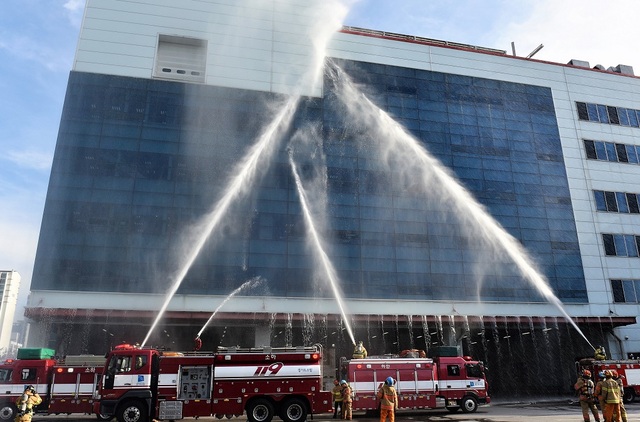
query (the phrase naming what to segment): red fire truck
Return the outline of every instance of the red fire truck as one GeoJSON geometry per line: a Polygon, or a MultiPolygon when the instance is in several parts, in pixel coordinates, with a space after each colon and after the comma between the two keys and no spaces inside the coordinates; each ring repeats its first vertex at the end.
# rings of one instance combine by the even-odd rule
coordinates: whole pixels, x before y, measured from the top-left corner
{"type": "Polygon", "coordinates": [[[56,352],[50,349],[36,349],[27,348],[18,350],[17,359],[9,359],[0,365],[0,421],[13,421],[17,411],[15,404],[27,385],[33,385],[44,401],[34,409],[37,413],[50,414],[92,414],[96,391],[97,381],[104,367],[105,358],[91,355],[68,356],[63,360],[52,359],[56,352]]]}
{"type": "Polygon", "coordinates": [[[447,408],[451,413],[461,409],[466,413],[476,412],[479,404],[490,404],[487,383],[482,362],[476,361],[467,356],[444,356],[425,358],[424,351],[406,351],[396,356],[389,355],[348,360],[342,365],[354,393],[353,410],[362,410],[369,411],[377,409],[378,403],[376,396],[379,387],[387,377],[391,377],[396,381],[395,385],[399,400],[399,409],[424,409],[447,408]]]}
{"type": "Polygon", "coordinates": [[[216,353],[191,352],[165,352],[158,350],[121,345],[108,353],[104,375],[98,385],[99,399],[94,405],[94,413],[106,416],[116,416],[119,422],[134,422],[145,421],[150,417],[160,420],[175,420],[190,417],[202,417],[215,415],[217,418],[239,416],[246,412],[249,422],[269,422],[276,414],[286,422],[304,422],[308,414],[332,412],[332,392],[322,390],[321,346],[289,348],[219,348],[216,353]]]}
{"type": "Polygon", "coordinates": [[[591,371],[594,382],[599,380],[599,374],[605,370],[616,370],[621,377],[624,389],[623,399],[625,403],[631,403],[636,397],[640,397],[640,360],[626,359],[628,360],[613,360],[605,359],[599,360],[592,358],[584,358],[576,361],[577,373],[581,374],[584,369],[591,371]]]}

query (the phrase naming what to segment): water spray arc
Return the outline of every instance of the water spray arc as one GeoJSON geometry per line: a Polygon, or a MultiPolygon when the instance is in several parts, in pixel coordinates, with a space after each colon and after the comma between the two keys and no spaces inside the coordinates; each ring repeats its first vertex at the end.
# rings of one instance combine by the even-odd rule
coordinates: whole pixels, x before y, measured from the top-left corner
{"type": "Polygon", "coordinates": [[[303,91],[316,85],[321,79],[324,59],[328,42],[341,27],[342,23],[348,12],[348,6],[341,0],[326,0],[315,4],[310,10],[314,15],[313,24],[309,29],[308,37],[313,47],[308,67],[303,73],[298,84],[291,89],[289,98],[280,111],[267,127],[258,141],[232,173],[237,175],[231,179],[222,197],[207,215],[202,219],[202,223],[193,231],[197,233],[196,239],[173,283],[159,312],[142,344],[144,345],[159,322],[190,268],[212,232],[216,229],[232,202],[242,195],[246,195],[258,177],[259,170],[266,171],[280,139],[281,132],[289,127],[303,91]]]}
{"type": "Polygon", "coordinates": [[[356,345],[355,337],[351,326],[348,321],[346,308],[338,284],[339,280],[332,264],[324,249],[319,235],[315,227],[311,213],[308,205],[308,201],[293,159],[293,151],[289,148],[289,160],[294,177],[297,189],[302,207],[304,218],[307,224],[307,231],[310,237],[310,242],[317,253],[328,280],[337,303],[346,328],[350,338],[354,346],[356,345]]]}
{"type": "Polygon", "coordinates": [[[256,287],[260,285],[263,281],[260,277],[256,277],[245,282],[228,295],[216,308],[209,318],[197,334],[196,339],[199,339],[202,334],[211,322],[220,309],[232,298],[237,294],[242,291],[246,289],[251,289],[256,287]]]}
{"type": "Polygon", "coordinates": [[[506,256],[515,264],[522,277],[535,287],[542,296],[558,310],[594,350],[596,350],[566,311],[562,303],[553,292],[544,277],[537,271],[520,242],[507,232],[450,173],[434,156],[387,113],[374,104],[367,96],[360,92],[349,78],[334,62],[328,61],[327,73],[336,87],[336,93],[341,102],[346,106],[346,111],[352,120],[360,122],[368,131],[375,132],[375,139],[384,140],[384,147],[380,141],[374,145],[380,148],[380,156],[390,161],[411,163],[408,167],[420,173],[411,175],[421,179],[424,186],[439,186],[438,192],[447,196],[441,200],[450,202],[456,208],[456,215],[461,221],[461,226],[474,228],[477,239],[483,246],[506,256]]]}
{"type": "Polygon", "coordinates": [[[200,224],[192,231],[197,234],[193,243],[165,299],[163,304],[145,338],[140,346],[144,346],[168,307],[171,300],[177,291],[190,268],[212,233],[218,226],[232,203],[240,197],[248,194],[261,174],[268,166],[280,139],[281,129],[288,127],[300,98],[291,96],[262,134],[255,145],[250,149],[245,157],[232,173],[236,175],[231,179],[223,195],[208,214],[204,216],[200,224]]]}

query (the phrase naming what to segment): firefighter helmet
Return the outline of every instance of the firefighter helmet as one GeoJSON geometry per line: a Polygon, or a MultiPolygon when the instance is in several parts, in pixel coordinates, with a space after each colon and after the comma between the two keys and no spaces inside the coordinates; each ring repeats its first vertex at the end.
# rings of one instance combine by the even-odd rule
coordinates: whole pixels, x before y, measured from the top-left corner
{"type": "Polygon", "coordinates": [[[347,384],[346,380],[341,380],[340,385],[346,385],[347,384]]]}
{"type": "Polygon", "coordinates": [[[591,376],[591,372],[588,370],[583,370],[582,372],[582,376],[585,377],[590,378],[591,376]]]}
{"type": "Polygon", "coordinates": [[[611,371],[610,370],[606,370],[605,369],[604,374],[606,378],[611,378],[613,376],[611,371]]]}
{"type": "Polygon", "coordinates": [[[615,370],[611,370],[611,373],[613,378],[617,378],[618,376],[618,372],[615,370]]]}
{"type": "Polygon", "coordinates": [[[387,377],[385,381],[386,385],[391,386],[393,385],[394,381],[392,377],[387,377]]]}

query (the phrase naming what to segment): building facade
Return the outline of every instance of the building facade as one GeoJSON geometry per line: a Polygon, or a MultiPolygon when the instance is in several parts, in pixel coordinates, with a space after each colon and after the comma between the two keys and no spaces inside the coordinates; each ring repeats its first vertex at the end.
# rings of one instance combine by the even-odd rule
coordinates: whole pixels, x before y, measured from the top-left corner
{"type": "Polygon", "coordinates": [[[12,270],[0,271],[0,291],[2,300],[0,304],[0,355],[5,356],[9,355],[11,351],[12,331],[16,310],[17,301],[21,278],[20,274],[16,271],[12,270]]]}
{"type": "Polygon", "coordinates": [[[603,71],[576,60],[566,65],[509,56],[504,51],[335,25],[343,9],[304,2],[188,2],[179,6],[148,1],[110,3],[89,0],[66,96],[44,214],[27,313],[33,321],[29,341],[66,353],[100,353],[120,342],[138,343],[149,333],[150,344],[186,349],[200,329],[206,346],[322,343],[334,356],[348,356],[353,340],[364,340],[371,354],[396,353],[404,349],[451,345],[488,363],[494,394],[564,391],[575,374],[573,359],[592,354],[592,345],[604,345],[615,358],[640,351],[640,332],[636,324],[640,286],[637,174],[640,150],[640,81],[627,66],[603,71]],[[168,304],[156,330],[148,332],[164,303],[168,304]],[[498,377],[501,371],[521,374],[526,381],[498,377]],[[537,368],[553,369],[552,382],[537,368]]]}

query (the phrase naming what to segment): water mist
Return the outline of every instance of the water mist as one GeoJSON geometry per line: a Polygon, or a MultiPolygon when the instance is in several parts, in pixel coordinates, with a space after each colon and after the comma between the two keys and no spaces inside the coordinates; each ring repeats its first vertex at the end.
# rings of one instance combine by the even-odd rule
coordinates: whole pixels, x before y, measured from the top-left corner
{"type": "Polygon", "coordinates": [[[335,86],[336,95],[344,106],[351,123],[365,133],[369,133],[368,140],[375,140],[366,146],[376,149],[380,162],[391,172],[392,168],[396,173],[394,182],[423,196],[425,200],[436,198],[439,203],[446,205],[447,219],[455,218],[460,231],[465,230],[468,241],[473,244],[480,250],[501,258],[506,258],[516,266],[519,273],[527,281],[573,325],[576,330],[593,349],[593,346],[565,310],[561,302],[553,292],[545,279],[536,269],[533,263],[519,241],[507,232],[475,199],[433,155],[388,114],[378,107],[356,88],[347,75],[333,62],[329,61],[327,73],[335,86]]]}
{"type": "Polygon", "coordinates": [[[293,159],[293,152],[290,148],[289,153],[289,159],[300,200],[305,221],[307,225],[307,231],[310,238],[310,242],[315,250],[329,282],[340,311],[341,315],[350,338],[355,347],[356,343],[352,328],[348,321],[346,310],[340,289],[338,284],[339,280],[334,268],[329,258],[326,253],[316,227],[308,205],[308,201],[293,159]]]}
{"type": "MultiPolygon", "coordinates": [[[[172,299],[200,252],[211,235],[215,231],[233,203],[249,194],[267,170],[272,162],[272,158],[279,145],[285,131],[289,129],[295,111],[302,95],[315,90],[321,92],[322,74],[327,43],[335,32],[339,30],[348,11],[346,1],[332,0],[317,0],[303,10],[311,23],[307,35],[313,48],[305,70],[299,76],[300,66],[292,66],[296,75],[279,75],[282,80],[272,80],[281,90],[288,86],[289,98],[262,133],[258,140],[232,172],[235,176],[231,177],[222,196],[213,206],[209,212],[201,218],[199,222],[191,228],[183,243],[187,249],[181,262],[180,269],[175,275],[161,307],[141,346],[145,345],[157,325],[162,318],[172,299]],[[299,81],[290,87],[289,77],[299,81]]],[[[271,12],[267,12],[272,19],[271,12]]],[[[275,72],[272,78],[276,77],[275,72]]]]}

